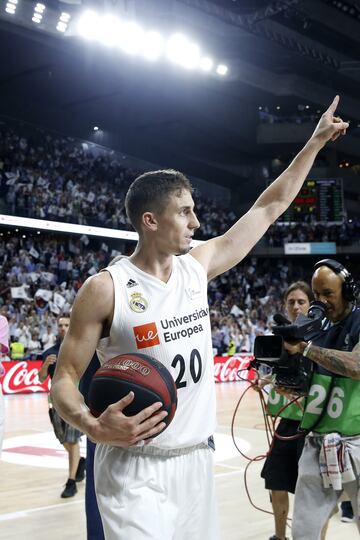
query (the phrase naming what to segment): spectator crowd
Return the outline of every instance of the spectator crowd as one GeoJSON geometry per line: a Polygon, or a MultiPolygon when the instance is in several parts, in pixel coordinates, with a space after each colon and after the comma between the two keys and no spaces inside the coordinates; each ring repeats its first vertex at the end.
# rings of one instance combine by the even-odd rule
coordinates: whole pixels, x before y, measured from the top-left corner
{"type": "Polygon", "coordinates": [[[344,246],[355,244],[359,242],[360,226],[360,218],[346,220],[342,225],[314,223],[304,223],[282,224],[276,223],[270,227],[266,235],[266,242],[269,247],[282,247],[284,243],[301,242],[334,242],[339,245],[344,246]]]}
{"type": "MultiPolygon", "coordinates": [[[[35,128],[27,139],[5,124],[0,125],[0,201],[3,213],[33,218],[128,230],[132,229],[126,218],[124,206],[124,196],[130,183],[143,171],[125,167],[114,151],[97,148],[96,152],[92,151],[87,144],[68,137],[54,136],[35,128]]],[[[271,247],[282,246],[284,242],[315,242],[336,241],[344,246],[358,240],[360,227],[360,219],[346,221],[341,225],[327,225],[315,223],[302,223],[290,225],[274,224],[265,237],[266,243],[271,247]]],[[[224,208],[196,192],[197,211],[202,227],[197,233],[197,239],[205,239],[226,231],[236,219],[236,214],[230,209],[224,208]]]]}
{"type": "MultiPolygon", "coordinates": [[[[84,280],[106,266],[119,251],[112,249],[103,241],[99,247],[96,240],[91,240],[84,235],[80,237],[46,233],[39,235],[35,233],[17,234],[9,232],[0,235],[0,313],[9,319],[11,342],[23,344],[19,351],[18,347],[13,348],[14,358],[33,358],[44,349],[52,346],[56,338],[56,320],[59,315],[69,313],[75,297],[84,280]]],[[[210,283],[209,295],[214,349],[220,354],[251,351],[255,336],[270,333],[273,312],[281,310],[281,293],[292,279],[303,277],[302,270],[283,260],[257,259],[253,257],[247,259],[240,265],[210,283]]]]}

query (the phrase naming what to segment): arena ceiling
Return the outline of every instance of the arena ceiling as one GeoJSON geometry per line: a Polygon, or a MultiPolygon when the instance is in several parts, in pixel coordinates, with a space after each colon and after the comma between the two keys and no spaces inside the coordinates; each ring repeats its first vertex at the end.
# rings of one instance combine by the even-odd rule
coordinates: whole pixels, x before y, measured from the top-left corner
{"type": "MultiPolygon", "coordinates": [[[[120,55],[69,36],[54,35],[36,28],[19,24],[3,12],[6,1],[1,0],[0,31],[0,112],[87,139],[95,140],[93,125],[99,125],[103,133],[102,143],[110,142],[129,154],[166,166],[172,166],[201,177],[233,187],[243,185],[249,167],[253,166],[261,156],[272,155],[280,150],[279,145],[257,145],[258,108],[265,105],[273,112],[279,104],[283,113],[294,114],[299,105],[309,105],[311,111],[322,109],[338,92],[341,96],[340,114],[351,121],[352,133],[340,143],[341,152],[360,157],[356,126],[360,123],[360,7],[357,1],[317,0],[290,0],[286,1],[242,0],[43,0],[53,10],[65,10],[74,14],[84,7],[111,8],[115,13],[132,15],[141,23],[159,29],[180,29],[201,43],[230,67],[227,77],[206,77],[160,64],[150,65],[131,57],[120,55]]],[[[288,155],[297,148],[289,144],[288,155]]]]}

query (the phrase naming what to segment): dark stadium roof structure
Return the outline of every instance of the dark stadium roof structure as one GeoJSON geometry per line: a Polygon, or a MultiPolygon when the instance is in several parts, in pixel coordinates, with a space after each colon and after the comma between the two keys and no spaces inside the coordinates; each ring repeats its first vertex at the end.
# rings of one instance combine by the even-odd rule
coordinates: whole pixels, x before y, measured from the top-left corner
{"type": "MultiPolygon", "coordinates": [[[[74,14],[85,7],[110,8],[116,13],[133,15],[139,23],[160,29],[182,29],[229,66],[229,74],[223,78],[205,76],[161,64],[150,65],[139,59],[119,54],[73,37],[55,35],[18,24],[4,13],[5,0],[1,0],[0,31],[0,113],[49,127],[74,136],[96,140],[91,128],[97,124],[108,137],[104,137],[103,144],[110,141],[124,152],[166,166],[172,166],[199,177],[233,187],[239,187],[240,167],[254,165],[260,156],[275,156],[286,147],[286,141],[271,144],[258,141],[259,105],[274,111],[280,103],[281,110],[290,115],[296,113],[298,105],[309,105],[309,111],[323,110],[337,92],[341,95],[340,116],[351,121],[350,135],[338,143],[339,151],[359,161],[360,149],[358,142],[360,119],[360,6],[356,1],[314,0],[265,1],[261,0],[132,0],[111,1],[67,0],[43,0],[49,8],[74,14]]],[[[288,145],[290,155],[301,145],[288,145]]]]}

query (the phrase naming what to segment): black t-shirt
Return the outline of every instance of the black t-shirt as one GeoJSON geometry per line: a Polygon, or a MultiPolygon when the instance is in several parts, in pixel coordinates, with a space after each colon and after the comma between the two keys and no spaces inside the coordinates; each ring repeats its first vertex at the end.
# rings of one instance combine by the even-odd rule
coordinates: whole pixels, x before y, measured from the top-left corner
{"type": "Polygon", "coordinates": [[[91,381],[93,376],[97,370],[100,366],[100,363],[96,353],[95,353],[91,360],[80,381],[79,387],[79,391],[83,394],[86,405],[88,405],[88,398],[91,381]]]}
{"type": "MultiPolygon", "coordinates": [[[[352,311],[342,320],[333,324],[329,321],[325,322],[322,332],[312,340],[313,344],[320,347],[325,348],[349,352],[353,350],[353,349],[359,341],[360,333],[360,308],[353,307],[352,311]]],[[[339,377],[341,376],[332,372],[315,363],[315,368],[318,373],[333,376],[339,377]]]]}

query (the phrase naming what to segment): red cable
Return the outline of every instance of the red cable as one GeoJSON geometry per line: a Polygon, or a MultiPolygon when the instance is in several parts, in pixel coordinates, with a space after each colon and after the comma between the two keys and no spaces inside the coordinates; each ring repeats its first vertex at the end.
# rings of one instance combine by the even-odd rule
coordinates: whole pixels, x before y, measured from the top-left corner
{"type": "Polygon", "coordinates": [[[236,416],[241,402],[248,390],[252,387],[256,387],[258,385],[245,378],[241,377],[240,372],[246,370],[240,370],[238,373],[238,377],[249,384],[248,388],[243,393],[240,397],[234,411],[231,423],[231,434],[234,445],[242,457],[250,462],[245,466],[244,477],[244,482],[246,494],[251,505],[256,509],[262,512],[270,515],[274,515],[274,513],[259,507],[252,500],[248,486],[247,475],[250,465],[255,462],[265,459],[271,452],[273,448],[275,440],[275,437],[281,440],[294,440],[303,437],[302,433],[292,436],[284,437],[277,434],[275,425],[280,414],[289,406],[293,403],[298,401],[302,396],[297,397],[292,400],[281,408],[277,415],[273,418],[266,414],[266,402],[264,396],[266,393],[263,389],[257,390],[263,415],[267,440],[269,445],[269,449],[265,455],[261,455],[251,458],[244,454],[237,445],[234,432],[236,416]]]}

